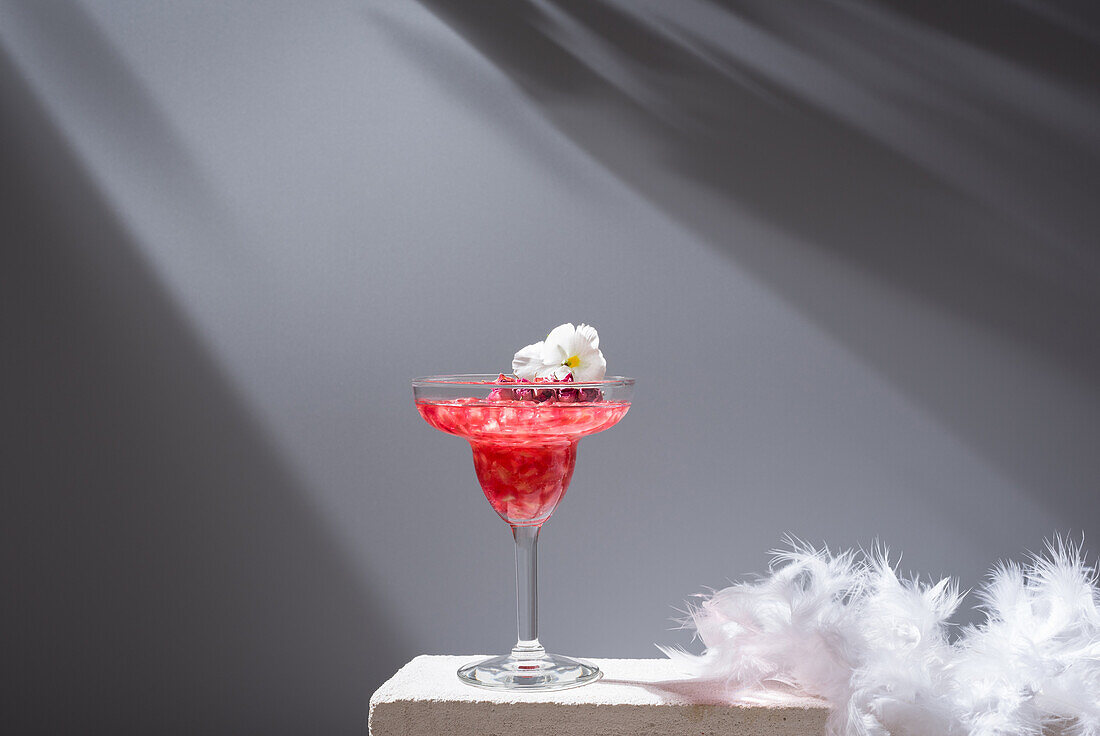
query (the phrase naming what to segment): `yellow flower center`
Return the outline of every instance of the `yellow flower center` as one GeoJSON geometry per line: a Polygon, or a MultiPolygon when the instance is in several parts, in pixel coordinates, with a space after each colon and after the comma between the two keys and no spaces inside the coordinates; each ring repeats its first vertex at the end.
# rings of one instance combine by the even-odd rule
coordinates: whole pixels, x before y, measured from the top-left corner
{"type": "Polygon", "coordinates": [[[566,360],[563,365],[564,365],[570,368],[574,368],[578,366],[580,362],[579,356],[573,355],[566,360]]]}

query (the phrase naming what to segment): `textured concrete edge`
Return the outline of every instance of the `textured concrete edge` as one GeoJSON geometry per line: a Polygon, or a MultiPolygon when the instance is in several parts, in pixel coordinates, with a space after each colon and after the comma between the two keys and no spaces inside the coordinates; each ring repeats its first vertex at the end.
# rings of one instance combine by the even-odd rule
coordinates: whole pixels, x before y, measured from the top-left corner
{"type": "Polygon", "coordinates": [[[563,731],[579,735],[623,736],[632,735],[697,736],[824,736],[829,708],[783,707],[758,708],[717,705],[661,705],[524,702],[501,703],[416,700],[388,700],[383,702],[372,702],[368,725],[371,736],[425,736],[443,733],[464,734],[501,734],[522,732],[530,736],[559,736],[563,731]]]}

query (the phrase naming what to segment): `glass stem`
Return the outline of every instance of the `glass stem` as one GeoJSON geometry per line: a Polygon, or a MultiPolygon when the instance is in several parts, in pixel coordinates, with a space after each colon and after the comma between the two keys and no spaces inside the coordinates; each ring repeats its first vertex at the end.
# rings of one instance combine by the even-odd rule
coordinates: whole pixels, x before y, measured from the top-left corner
{"type": "Polygon", "coordinates": [[[537,583],[537,543],[541,526],[513,526],[513,535],[516,543],[518,640],[511,654],[519,658],[531,659],[541,657],[546,652],[538,640],[537,583]]]}

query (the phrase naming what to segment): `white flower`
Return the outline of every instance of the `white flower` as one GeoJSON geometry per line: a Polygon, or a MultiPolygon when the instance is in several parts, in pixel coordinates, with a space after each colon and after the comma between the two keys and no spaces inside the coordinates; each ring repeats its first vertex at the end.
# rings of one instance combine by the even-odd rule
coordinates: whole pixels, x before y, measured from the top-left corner
{"type": "Polygon", "coordinates": [[[569,376],[578,382],[602,380],[606,370],[606,362],[599,348],[599,339],[596,329],[588,325],[582,324],[576,327],[570,322],[554,328],[544,341],[526,346],[515,354],[512,365],[513,372],[518,378],[529,379],[551,377],[557,380],[563,380],[569,376]]]}

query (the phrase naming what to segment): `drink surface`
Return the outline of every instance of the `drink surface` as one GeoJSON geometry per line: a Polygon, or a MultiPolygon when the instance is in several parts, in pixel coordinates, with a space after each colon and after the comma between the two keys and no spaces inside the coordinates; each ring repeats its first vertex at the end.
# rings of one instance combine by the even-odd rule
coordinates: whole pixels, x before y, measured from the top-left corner
{"type": "Polygon", "coordinates": [[[485,495],[501,518],[513,525],[539,525],[549,517],[565,493],[575,467],[577,444],[581,437],[609,428],[625,416],[630,406],[628,402],[606,401],[567,403],[462,398],[447,400],[423,400],[417,402],[417,408],[423,418],[436,429],[470,440],[476,472],[485,495]]]}

